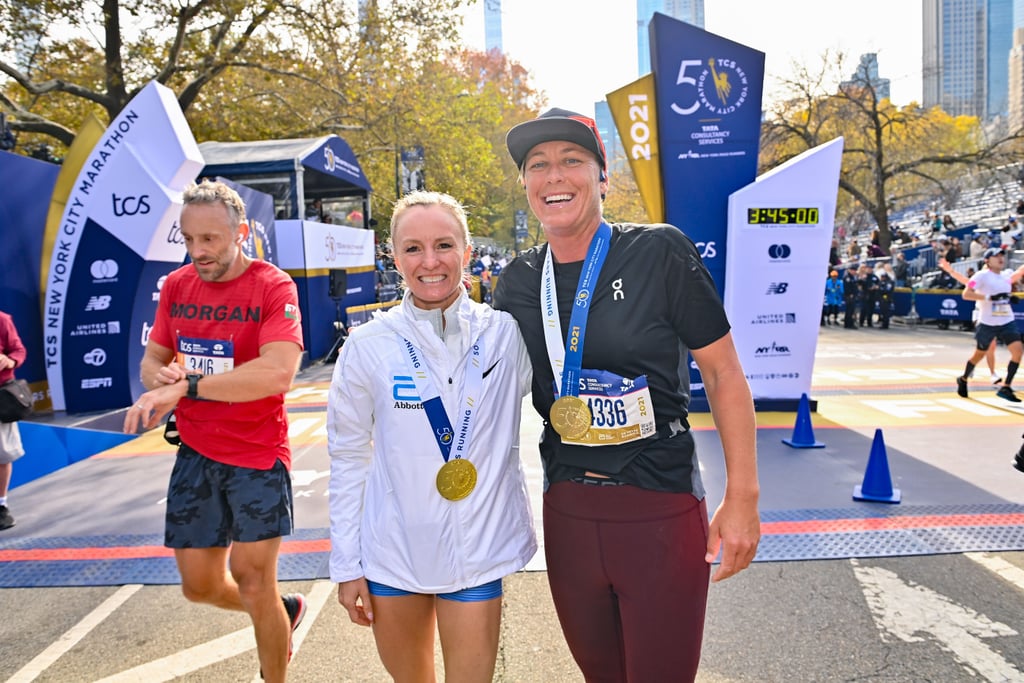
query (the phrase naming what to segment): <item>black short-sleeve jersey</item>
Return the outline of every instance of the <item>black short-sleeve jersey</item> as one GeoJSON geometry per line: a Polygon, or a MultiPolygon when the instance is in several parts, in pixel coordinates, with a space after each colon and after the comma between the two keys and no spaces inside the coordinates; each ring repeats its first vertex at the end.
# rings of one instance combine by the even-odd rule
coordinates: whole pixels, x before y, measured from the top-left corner
{"type": "MultiPolygon", "coordinates": [[[[614,224],[608,255],[594,289],[583,347],[583,368],[609,371],[631,379],[646,374],[659,429],[677,420],[685,423],[689,399],[688,349],[704,347],[726,335],[730,329],[718,292],[692,241],[673,225],[614,224]]],[[[563,481],[589,470],[604,473],[628,483],[654,490],[703,494],[689,431],[670,438],[653,437],[625,444],[593,447],[565,445],[546,421],[555,395],[554,378],[545,343],[541,307],[541,276],[547,248],[546,244],[526,251],[503,268],[494,297],[494,307],[511,312],[520,325],[534,368],[533,405],[546,422],[540,450],[549,482],[563,481]]],[[[554,265],[563,345],[583,261],[554,265]]]]}

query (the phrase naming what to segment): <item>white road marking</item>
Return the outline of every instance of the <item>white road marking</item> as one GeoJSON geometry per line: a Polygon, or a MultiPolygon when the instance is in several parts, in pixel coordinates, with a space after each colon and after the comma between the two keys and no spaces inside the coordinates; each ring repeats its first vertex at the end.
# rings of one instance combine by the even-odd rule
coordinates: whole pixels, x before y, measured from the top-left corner
{"type": "Polygon", "coordinates": [[[947,413],[952,411],[949,407],[941,405],[930,399],[884,399],[880,400],[863,400],[863,404],[873,408],[889,416],[899,418],[923,418],[927,412],[938,412],[947,413]]]}
{"type": "Polygon", "coordinates": [[[941,403],[955,409],[964,411],[981,416],[990,417],[1000,416],[1006,413],[997,407],[992,407],[981,402],[965,400],[961,398],[945,398],[937,400],[941,403]]]}
{"type": "Polygon", "coordinates": [[[7,683],[27,683],[34,680],[55,662],[64,654],[74,647],[95,628],[143,586],[138,584],[129,584],[120,588],[79,622],[11,677],[7,683]]]}
{"type": "Polygon", "coordinates": [[[1014,585],[1022,591],[1024,591],[1024,569],[1021,568],[999,557],[987,553],[975,552],[965,553],[964,556],[991,571],[1010,583],[1014,585]]]}
{"type": "Polygon", "coordinates": [[[997,682],[1022,680],[1023,672],[984,643],[981,639],[1018,635],[1014,629],[954,602],[947,597],[923,586],[904,582],[896,573],[877,567],[861,567],[855,558],[851,563],[875,622],[884,641],[892,636],[908,643],[923,642],[927,636],[972,673],[988,681],[997,682]]]}
{"type": "MultiPolygon", "coordinates": [[[[96,683],[163,683],[194,672],[206,667],[255,649],[254,629],[250,626],[213,640],[138,666],[103,679],[96,683]]],[[[316,581],[307,596],[307,611],[304,620],[293,636],[293,659],[297,654],[302,643],[333,590],[334,584],[328,581],[316,581]]],[[[253,681],[260,681],[258,671],[253,681]]]]}

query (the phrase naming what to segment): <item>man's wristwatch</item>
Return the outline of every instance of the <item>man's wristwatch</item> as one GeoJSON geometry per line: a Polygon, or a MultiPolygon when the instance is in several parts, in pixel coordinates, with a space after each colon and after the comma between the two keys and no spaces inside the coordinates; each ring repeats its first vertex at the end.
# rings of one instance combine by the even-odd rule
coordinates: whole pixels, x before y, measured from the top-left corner
{"type": "Polygon", "coordinates": [[[185,376],[188,382],[187,397],[194,400],[198,398],[198,384],[204,375],[196,373],[189,373],[185,376]]]}

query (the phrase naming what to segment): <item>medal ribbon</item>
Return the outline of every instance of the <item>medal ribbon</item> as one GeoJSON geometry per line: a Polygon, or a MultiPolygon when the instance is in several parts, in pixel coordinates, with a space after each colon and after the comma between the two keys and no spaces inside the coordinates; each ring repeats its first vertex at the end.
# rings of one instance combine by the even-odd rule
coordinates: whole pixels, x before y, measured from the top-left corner
{"type": "Polygon", "coordinates": [[[578,396],[585,334],[593,290],[609,249],[611,236],[611,227],[602,220],[590,243],[577,286],[570,318],[568,336],[562,342],[552,255],[549,245],[545,258],[542,274],[541,310],[544,321],[544,331],[547,350],[555,379],[560,388],[559,396],[578,396]]]}
{"type": "Polygon", "coordinates": [[[474,425],[475,405],[482,392],[482,382],[483,376],[482,359],[484,348],[483,340],[479,339],[472,345],[472,352],[467,360],[464,393],[461,403],[464,407],[459,420],[459,429],[457,433],[453,431],[450,420],[439,393],[427,372],[418,350],[409,340],[402,338],[407,352],[407,359],[413,379],[435,438],[445,462],[449,461],[453,447],[456,460],[467,455],[474,425]]]}

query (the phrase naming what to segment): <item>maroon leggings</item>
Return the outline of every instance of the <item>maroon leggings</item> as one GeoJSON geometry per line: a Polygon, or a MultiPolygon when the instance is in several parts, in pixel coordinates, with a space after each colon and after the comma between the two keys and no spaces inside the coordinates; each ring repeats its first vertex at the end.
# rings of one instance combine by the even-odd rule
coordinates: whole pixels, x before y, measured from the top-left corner
{"type": "Polygon", "coordinates": [[[694,680],[699,664],[710,570],[704,559],[708,530],[706,503],[692,495],[655,492],[631,486],[596,486],[571,482],[552,484],[544,495],[544,542],[549,582],[560,623],[572,655],[589,683],[608,681],[636,683],[694,680]]]}

